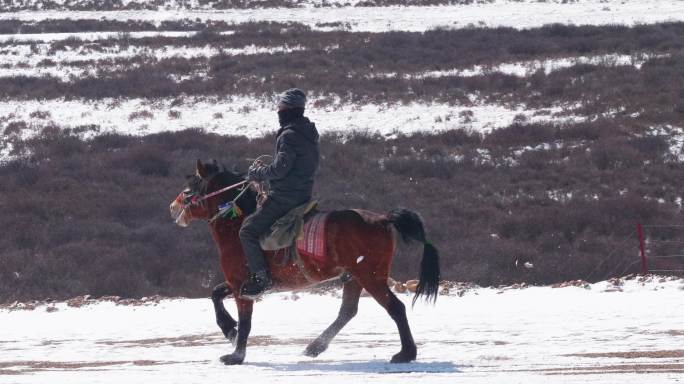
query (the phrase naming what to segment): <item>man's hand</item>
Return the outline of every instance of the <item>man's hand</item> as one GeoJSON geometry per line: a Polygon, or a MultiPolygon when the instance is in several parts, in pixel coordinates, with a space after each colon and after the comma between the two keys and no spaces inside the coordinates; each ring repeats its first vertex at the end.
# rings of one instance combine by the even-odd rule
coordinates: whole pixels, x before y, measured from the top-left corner
{"type": "Polygon", "coordinates": [[[249,168],[246,179],[248,181],[260,181],[261,179],[261,171],[264,166],[260,164],[255,164],[249,168]]]}

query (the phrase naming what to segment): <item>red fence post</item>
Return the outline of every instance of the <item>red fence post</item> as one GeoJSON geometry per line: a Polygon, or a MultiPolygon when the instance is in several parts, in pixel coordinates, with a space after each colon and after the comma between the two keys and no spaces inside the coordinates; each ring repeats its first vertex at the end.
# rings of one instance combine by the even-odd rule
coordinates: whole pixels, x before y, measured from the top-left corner
{"type": "Polygon", "coordinates": [[[637,225],[637,231],[639,239],[642,264],[642,272],[644,275],[648,274],[648,270],[646,257],[645,250],[645,243],[642,226],[640,222],[638,222],[637,225]]]}

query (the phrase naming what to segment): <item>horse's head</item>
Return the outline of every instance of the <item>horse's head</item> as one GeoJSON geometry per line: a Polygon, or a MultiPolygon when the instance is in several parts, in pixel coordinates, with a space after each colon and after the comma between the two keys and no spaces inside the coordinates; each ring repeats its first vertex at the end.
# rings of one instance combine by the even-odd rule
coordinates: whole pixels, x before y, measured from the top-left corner
{"type": "MultiPolygon", "coordinates": [[[[179,226],[186,227],[192,220],[209,220],[217,212],[219,204],[232,200],[238,195],[238,191],[232,190],[207,198],[207,195],[222,188],[242,181],[242,176],[225,170],[221,170],[215,160],[210,163],[204,163],[200,160],[197,160],[195,175],[189,175],[182,191],[172,202],[170,206],[171,216],[179,226]]],[[[248,200],[254,200],[254,193],[246,193],[244,201],[239,203],[241,210],[250,213],[253,209],[248,200]]]]}

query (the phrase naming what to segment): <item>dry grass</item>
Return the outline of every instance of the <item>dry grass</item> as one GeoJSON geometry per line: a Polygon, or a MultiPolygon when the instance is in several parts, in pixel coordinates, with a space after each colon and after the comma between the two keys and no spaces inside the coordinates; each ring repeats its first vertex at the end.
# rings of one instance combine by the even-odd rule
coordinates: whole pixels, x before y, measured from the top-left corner
{"type": "MultiPolygon", "coordinates": [[[[543,108],[556,103],[580,104],[577,113],[591,115],[624,106],[625,110],[585,123],[563,125],[517,123],[484,137],[464,130],[386,138],[372,134],[330,135],[322,138],[323,161],[315,189],[324,209],[360,208],[383,212],[402,205],[419,211],[426,220],[431,238],[441,252],[443,279],[476,282],[482,285],[555,283],[572,280],[594,281],[636,271],[633,222],[677,223],[682,220],[675,202],[684,187],[684,168],[667,160],[668,144],[666,137],[645,136],[643,131],[657,123],[684,126],[684,64],[684,22],[630,27],[552,26],[520,31],[506,28],[377,33],[317,32],[301,25],[256,23],[241,25],[229,39],[209,29],[190,39],[153,38],[134,40],[138,45],[243,46],[303,45],[309,51],[275,55],[221,56],[208,60],[134,58],[129,64],[141,65],[139,69],[123,68],[104,76],[64,82],[51,78],[0,78],[0,97],[37,99],[61,97],[85,98],[247,94],[267,96],[296,84],[314,94],[339,94],[352,103],[428,101],[469,102],[465,96],[478,92],[485,101],[520,103],[543,108]],[[498,74],[436,79],[366,79],[374,72],[407,73],[536,58],[613,53],[633,54],[646,51],[671,55],[646,62],[641,70],[630,67],[579,66],[547,74],[541,71],[526,79],[498,74]],[[176,83],[168,75],[184,75],[197,69],[197,64],[209,71],[209,77],[176,83]],[[557,141],[564,146],[549,150],[522,150],[557,141]],[[340,47],[329,52],[323,48],[334,44],[340,47]],[[535,268],[519,267],[529,261],[535,268]]],[[[217,267],[216,250],[204,226],[196,225],[182,231],[171,223],[166,209],[197,158],[214,158],[244,171],[255,154],[272,152],[272,137],[250,140],[243,137],[224,137],[193,130],[140,137],[106,134],[84,142],[76,132],[98,127],[81,127],[68,132],[52,126],[35,139],[11,142],[23,159],[0,166],[0,226],[5,229],[0,241],[0,302],[50,297],[67,298],[79,295],[135,297],[157,295],[205,296],[211,286],[223,280],[217,267]]],[[[413,252],[400,252],[395,259],[393,276],[404,281],[416,277],[419,257],[413,252]]],[[[5,134],[23,133],[30,125],[16,121],[2,129],[5,134]]],[[[681,260],[659,261],[659,269],[681,268],[681,260]]],[[[84,44],[72,39],[52,45],[55,50],[84,44]]],[[[661,240],[682,240],[683,233],[659,233],[661,240]]],[[[139,111],[130,116],[132,120],[149,118],[151,111],[139,111]]],[[[120,38],[97,43],[104,47],[123,43],[120,38]]],[[[106,28],[96,22],[88,28],[106,28]]],[[[54,28],[67,28],[55,21],[54,28]]]]}
{"type": "MultiPolygon", "coordinates": [[[[426,221],[430,238],[442,253],[442,278],[491,285],[520,283],[545,284],[578,279],[595,281],[637,270],[638,264],[630,265],[637,245],[633,230],[633,221],[677,222],[678,207],[674,201],[681,193],[684,170],[664,160],[663,146],[641,146],[642,137],[602,120],[585,127],[511,126],[486,137],[455,131],[434,135],[418,134],[389,139],[358,134],[344,138],[324,135],[321,146],[324,157],[315,189],[322,209],[361,208],[383,213],[400,205],[419,211],[426,221]],[[516,164],[507,161],[519,147],[559,140],[578,145],[523,155],[516,164]],[[492,159],[486,163],[477,158],[480,147],[489,150],[492,159]],[[560,201],[548,195],[550,189],[573,195],[560,201]],[[600,157],[586,156],[608,146],[613,149],[600,157]],[[642,174],[650,175],[649,184],[640,183],[642,174]],[[642,196],[664,199],[662,204],[642,196]],[[535,268],[520,267],[530,261],[535,268]]],[[[167,206],[181,189],[186,175],[193,172],[194,160],[216,158],[230,167],[245,170],[254,154],[272,152],[272,138],[253,139],[220,136],[195,130],[152,135],[140,138],[109,134],[84,141],[70,133],[52,129],[29,141],[16,143],[31,156],[0,166],[0,205],[4,206],[0,222],[5,231],[0,240],[0,302],[45,298],[62,299],[87,294],[97,297],[115,294],[117,304],[147,303],[151,300],[123,300],[119,297],[166,296],[202,297],[223,278],[217,267],[216,250],[204,225],[195,225],[180,230],[169,218],[167,206]]],[[[419,261],[417,253],[402,249],[395,258],[392,276],[403,281],[416,277],[419,261]]],[[[660,233],[663,239],[680,240],[684,233],[660,233]]],[[[674,258],[658,267],[678,267],[674,258]]],[[[73,305],[88,304],[86,297],[73,305]]]]}

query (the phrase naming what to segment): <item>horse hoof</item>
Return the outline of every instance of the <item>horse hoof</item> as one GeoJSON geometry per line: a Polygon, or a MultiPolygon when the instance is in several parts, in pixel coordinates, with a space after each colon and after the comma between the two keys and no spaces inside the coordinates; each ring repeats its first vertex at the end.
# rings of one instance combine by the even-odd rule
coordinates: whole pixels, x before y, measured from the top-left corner
{"type": "Polygon", "coordinates": [[[417,355],[416,351],[414,350],[412,351],[401,351],[393,356],[390,362],[394,364],[399,363],[408,363],[415,360],[417,355]]]}
{"type": "Polygon", "coordinates": [[[237,355],[234,353],[232,354],[228,354],[220,357],[221,362],[226,365],[238,365],[243,363],[245,355],[237,355]]]}
{"type": "Polygon", "coordinates": [[[304,352],[305,355],[311,357],[316,357],[326,350],[328,346],[315,342],[310,343],[307,347],[304,352]]]}

